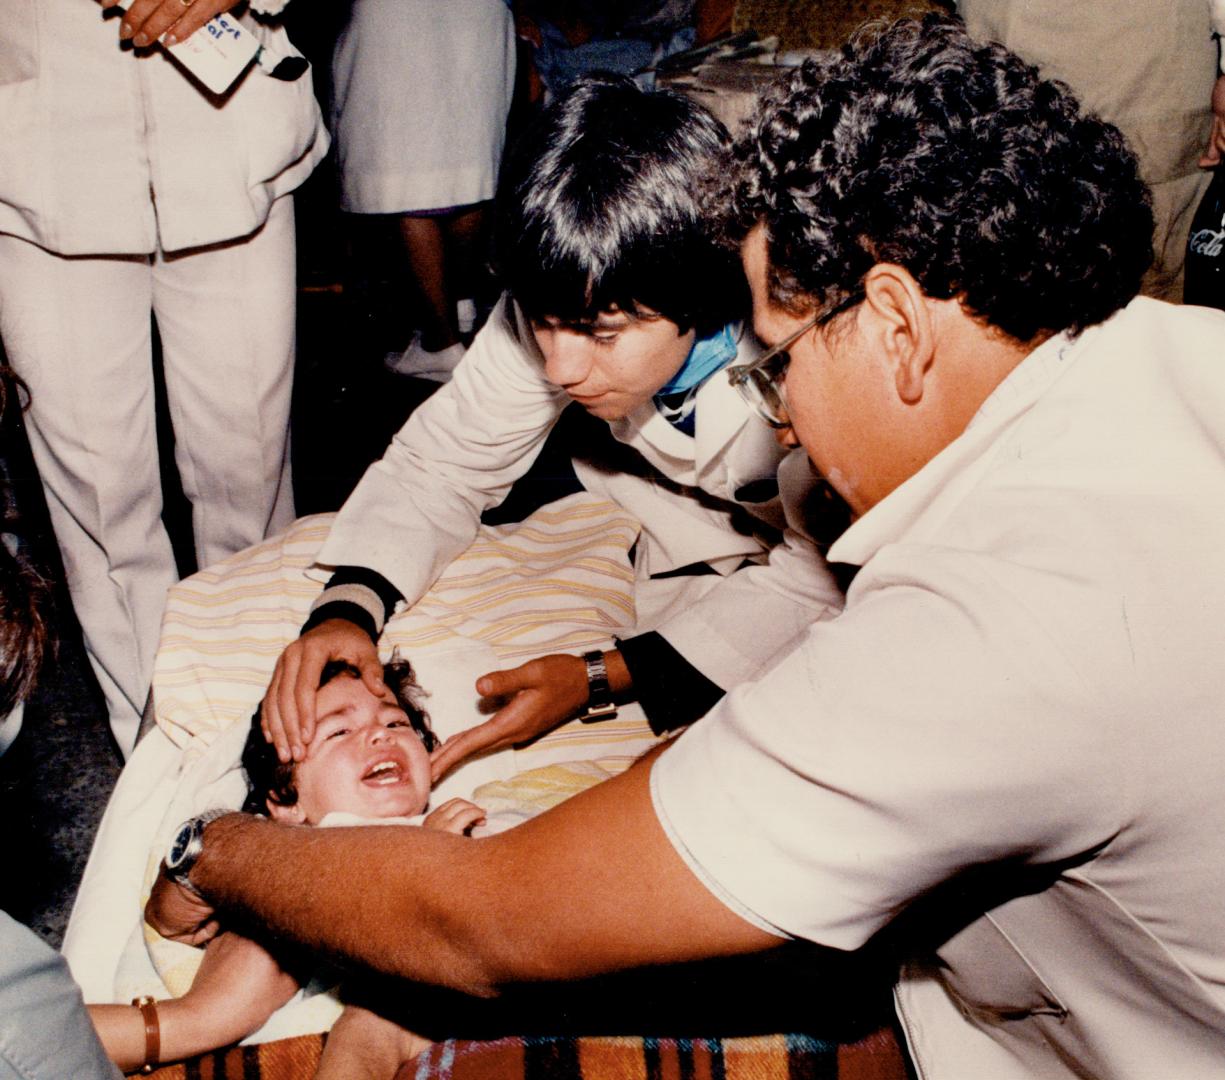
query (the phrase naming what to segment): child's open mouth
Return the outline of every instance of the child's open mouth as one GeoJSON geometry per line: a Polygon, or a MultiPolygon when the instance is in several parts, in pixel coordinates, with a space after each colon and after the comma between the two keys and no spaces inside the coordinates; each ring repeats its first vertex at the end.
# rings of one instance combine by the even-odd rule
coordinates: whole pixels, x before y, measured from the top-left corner
{"type": "Polygon", "coordinates": [[[405,777],[405,770],[402,764],[394,760],[384,760],[376,763],[368,769],[362,777],[362,782],[375,786],[386,786],[398,783],[405,777]]]}

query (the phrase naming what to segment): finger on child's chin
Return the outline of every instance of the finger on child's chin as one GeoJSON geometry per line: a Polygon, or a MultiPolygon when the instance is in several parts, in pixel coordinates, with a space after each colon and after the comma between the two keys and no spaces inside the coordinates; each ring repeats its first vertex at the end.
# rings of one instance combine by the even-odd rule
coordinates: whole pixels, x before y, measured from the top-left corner
{"type": "Polygon", "coordinates": [[[431,771],[432,781],[436,782],[482,746],[478,737],[474,737],[474,732],[482,730],[478,727],[449,738],[431,757],[431,771]]]}
{"type": "Polygon", "coordinates": [[[447,744],[445,744],[431,756],[431,782],[435,783],[452,768],[455,758],[454,750],[447,744]]]}

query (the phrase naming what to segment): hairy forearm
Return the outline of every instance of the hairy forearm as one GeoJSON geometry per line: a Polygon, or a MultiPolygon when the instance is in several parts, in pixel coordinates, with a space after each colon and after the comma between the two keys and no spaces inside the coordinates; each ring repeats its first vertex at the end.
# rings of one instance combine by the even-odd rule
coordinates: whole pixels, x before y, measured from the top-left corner
{"type": "Polygon", "coordinates": [[[208,826],[205,852],[191,878],[222,913],[263,924],[271,933],[344,961],[354,961],[381,972],[437,981],[477,993],[487,993],[479,971],[471,971],[447,925],[447,890],[438,887],[449,867],[451,888],[462,888],[457,881],[480,873],[474,865],[485,861],[473,840],[439,832],[394,826],[322,829],[283,826],[260,818],[232,815],[208,826]],[[412,958],[410,939],[427,935],[435,939],[433,946],[412,958]]]}
{"type": "Polygon", "coordinates": [[[510,982],[574,978],[635,966],[752,951],[778,942],[730,912],[697,881],[673,850],[655,818],[647,786],[648,768],[642,765],[505,834],[480,840],[404,827],[317,830],[286,827],[235,815],[208,826],[204,853],[191,878],[219,908],[250,916],[284,937],[389,974],[485,995],[510,982]]]}

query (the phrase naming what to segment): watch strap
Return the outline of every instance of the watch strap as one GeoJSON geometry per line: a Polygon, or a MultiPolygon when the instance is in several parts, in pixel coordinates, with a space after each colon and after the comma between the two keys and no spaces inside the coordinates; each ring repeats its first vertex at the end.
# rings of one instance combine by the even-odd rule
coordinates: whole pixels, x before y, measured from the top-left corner
{"type": "Polygon", "coordinates": [[[599,649],[582,654],[582,658],[585,664],[588,684],[588,700],[584,711],[579,717],[585,724],[615,718],[618,711],[613,701],[604,654],[599,649]]]}

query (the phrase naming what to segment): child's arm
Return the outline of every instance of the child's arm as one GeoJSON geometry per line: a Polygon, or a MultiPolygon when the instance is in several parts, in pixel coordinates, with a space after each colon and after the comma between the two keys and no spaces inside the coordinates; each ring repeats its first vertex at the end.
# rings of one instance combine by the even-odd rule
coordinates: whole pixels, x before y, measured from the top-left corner
{"type": "Polygon", "coordinates": [[[422,823],[424,828],[464,835],[475,826],[485,822],[485,812],[478,806],[462,798],[452,798],[428,814],[422,823]]]}
{"type": "MultiPolygon", "coordinates": [[[[252,940],[227,931],[210,941],[189,992],[181,998],[157,1001],[156,1009],[160,1040],[159,1061],[176,1061],[235,1043],[258,1028],[297,991],[298,983],[284,972],[268,952],[252,940]]],[[[109,1056],[124,1072],[140,1068],[146,1061],[146,1024],[140,1009],[130,1005],[89,1005],[90,1016],[109,1056]]]]}
{"type": "Polygon", "coordinates": [[[364,1008],[348,1004],[328,1035],[314,1080],[389,1080],[403,1063],[429,1047],[429,1041],[364,1008]]]}

